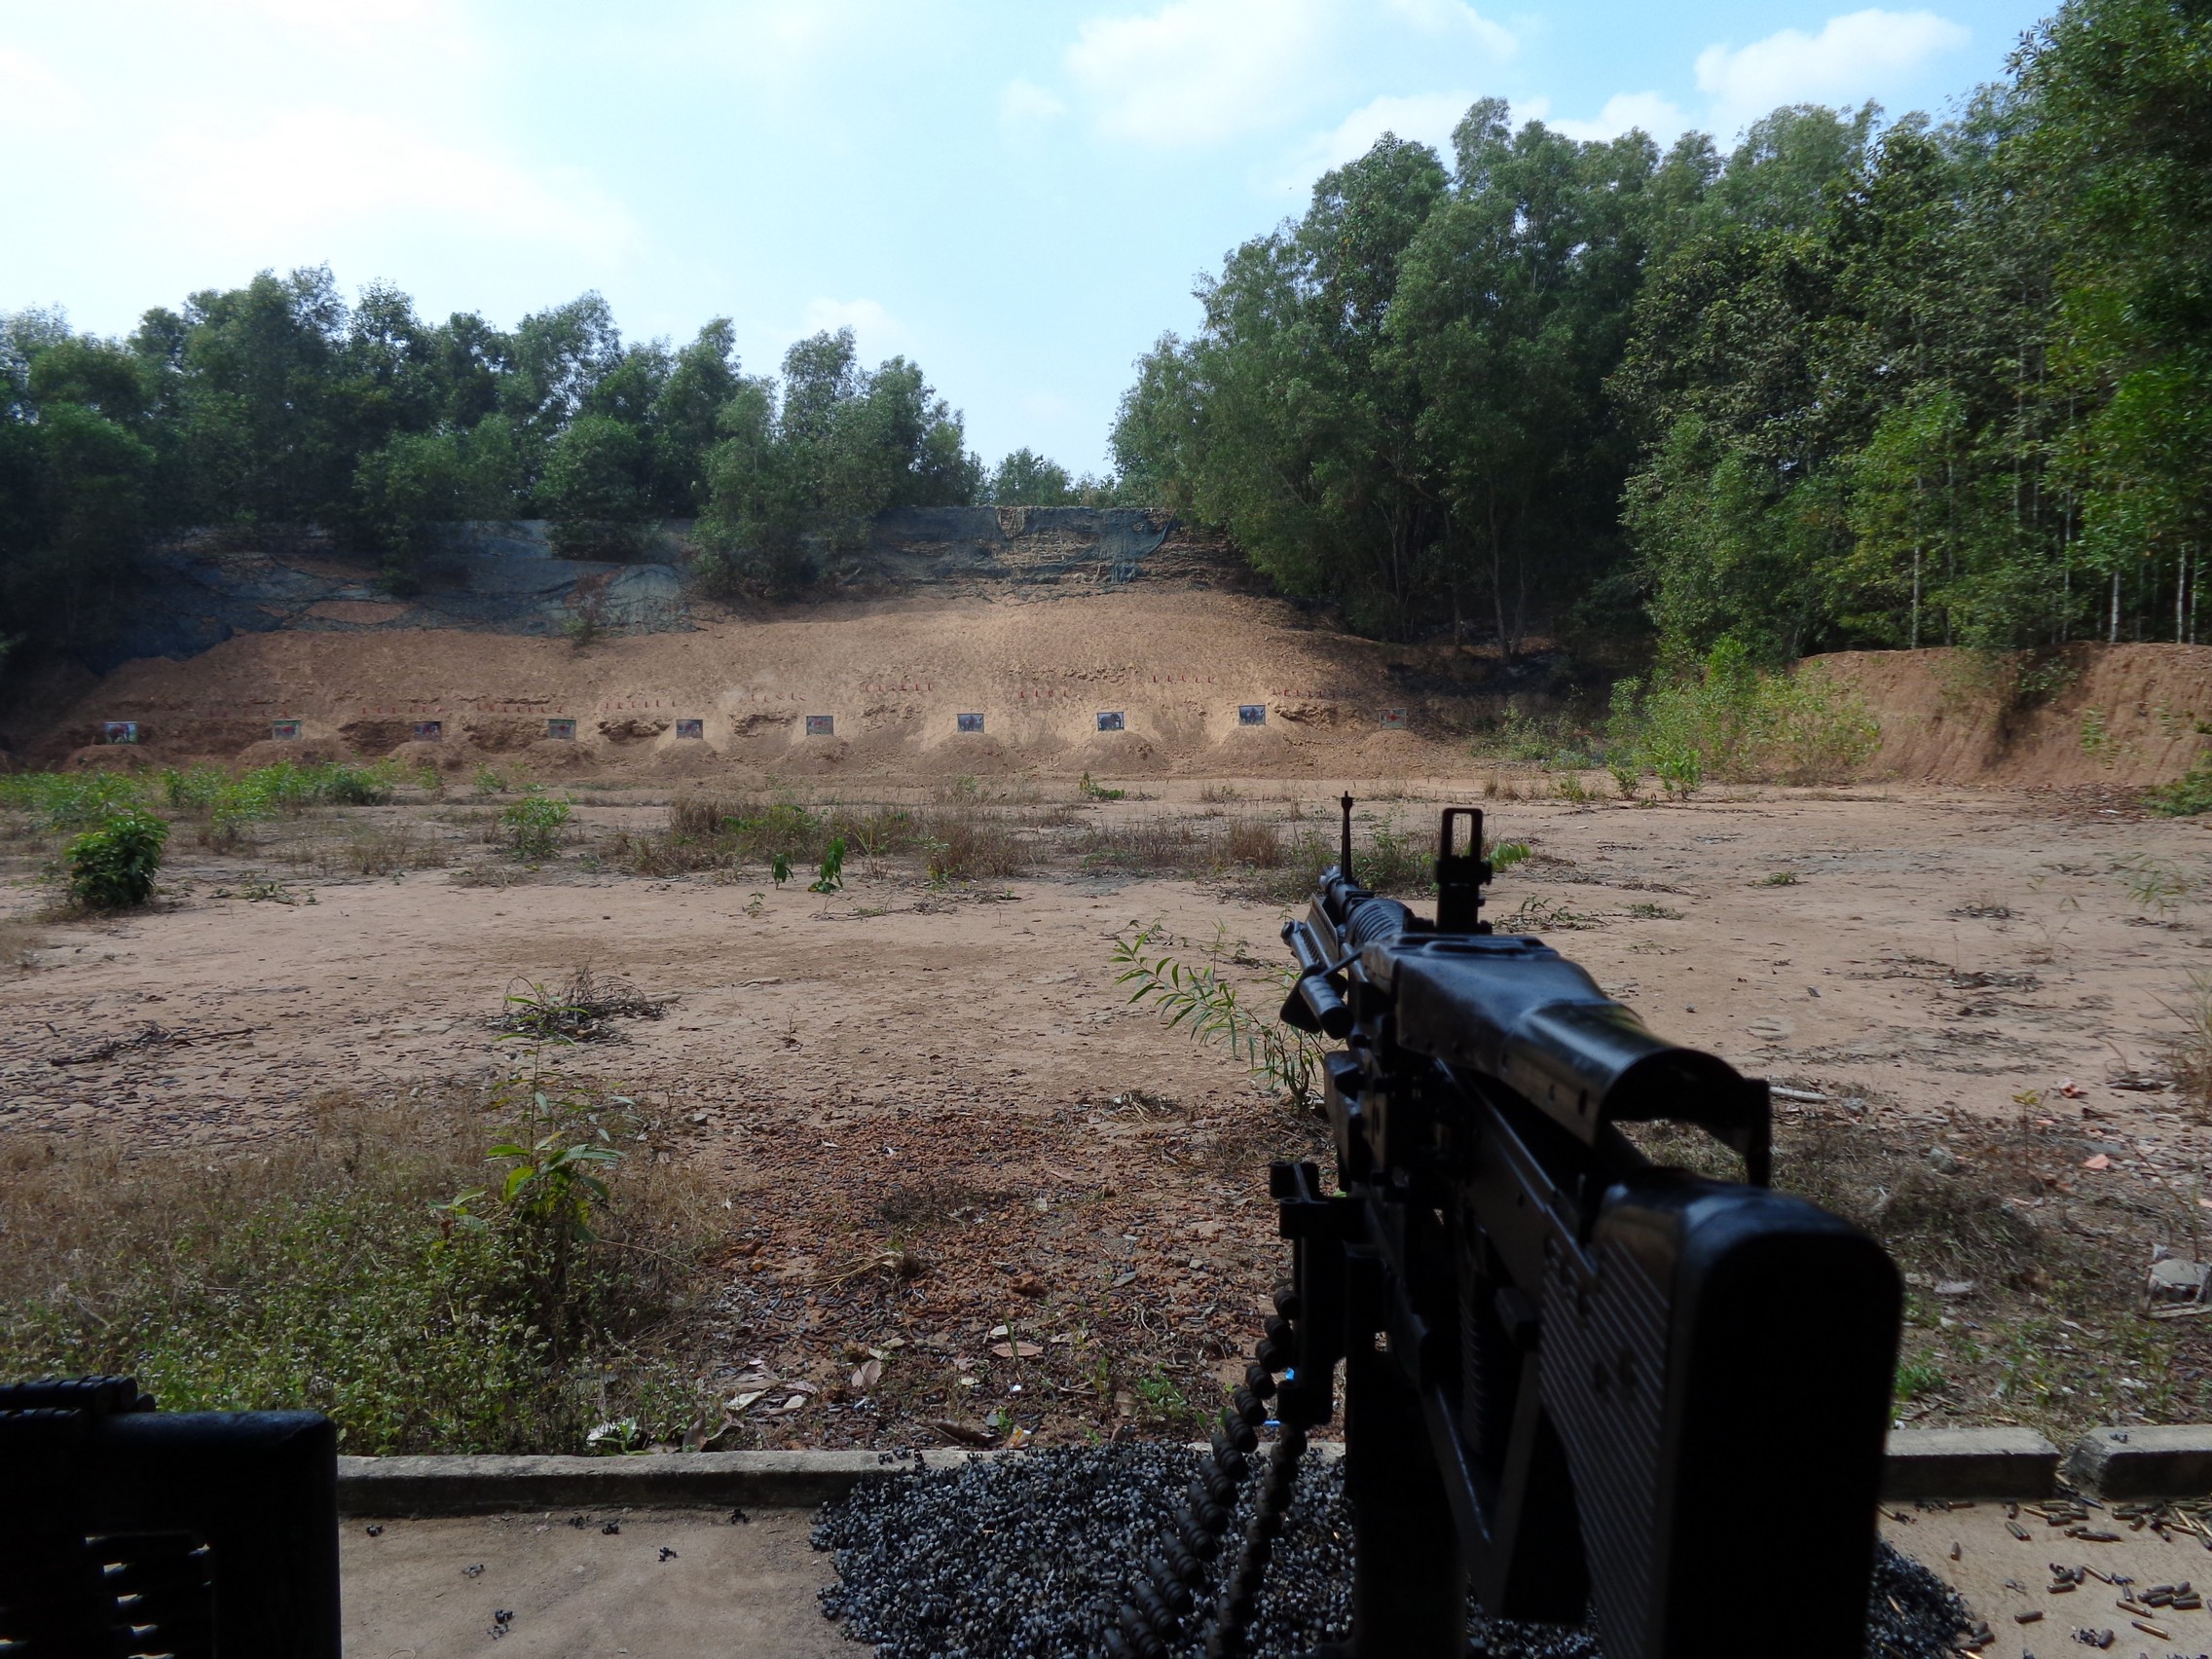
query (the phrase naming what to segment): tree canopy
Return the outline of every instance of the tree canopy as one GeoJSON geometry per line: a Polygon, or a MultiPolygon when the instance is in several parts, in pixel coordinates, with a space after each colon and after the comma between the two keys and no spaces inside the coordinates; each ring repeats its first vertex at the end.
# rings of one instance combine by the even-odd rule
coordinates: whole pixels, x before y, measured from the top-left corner
{"type": "Polygon", "coordinates": [[[1238,247],[1198,288],[1203,319],[1189,341],[1167,335],[1138,364],[1112,435],[1123,489],[1219,526],[1284,589],[1338,600],[1358,626],[1399,636],[1476,630],[1512,656],[1535,628],[1582,646],[1698,658],[1724,640],[1768,662],[1842,645],[2040,645],[2078,638],[2192,636],[2200,555],[2212,544],[2212,9],[2201,0],[2069,0],[1953,121],[1789,106],[1755,123],[1729,156],[1693,132],[1663,154],[1642,134],[1580,143],[1483,99],[1457,127],[1449,158],[1391,136],[1318,181],[1303,216],[1238,247]]]}

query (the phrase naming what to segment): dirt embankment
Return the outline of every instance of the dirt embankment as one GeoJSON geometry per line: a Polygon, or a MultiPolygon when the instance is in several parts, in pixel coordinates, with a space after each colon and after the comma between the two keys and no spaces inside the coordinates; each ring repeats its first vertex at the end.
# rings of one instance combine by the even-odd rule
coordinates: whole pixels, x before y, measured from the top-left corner
{"type": "Polygon", "coordinates": [[[1882,741],[1867,775],[1924,782],[2022,787],[2146,786],[2170,782],[2189,770],[2207,744],[2204,725],[2212,725],[2212,646],[2166,645],[2082,645],[2030,661],[1991,659],[1964,649],[1843,652],[1813,659],[1814,664],[1860,694],[1882,724],[1882,741]]]}
{"type": "Polygon", "coordinates": [[[1285,603],[1215,591],[1159,588],[1028,602],[971,597],[836,602],[671,633],[613,638],[577,649],[561,641],[438,629],[241,634],[189,660],[138,659],[98,681],[37,730],[14,734],[18,755],[31,765],[116,764],[126,757],[102,744],[104,721],[136,721],[139,758],[266,761],[317,749],[455,768],[494,756],[546,771],[619,776],[944,777],[1037,772],[1052,775],[1293,775],[1348,768],[1357,775],[1423,775],[1455,764],[1468,721],[1497,702],[1411,690],[1390,647],[1318,628],[1285,603]]]}

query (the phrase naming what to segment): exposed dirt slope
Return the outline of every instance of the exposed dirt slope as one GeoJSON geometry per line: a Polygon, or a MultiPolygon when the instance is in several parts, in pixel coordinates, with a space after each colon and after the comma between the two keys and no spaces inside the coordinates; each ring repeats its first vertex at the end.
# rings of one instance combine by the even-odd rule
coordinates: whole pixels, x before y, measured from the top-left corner
{"type": "Polygon", "coordinates": [[[2164,645],[2083,645],[2025,669],[1991,668],[1989,661],[1964,649],[1848,652],[1814,659],[1818,666],[1860,693],[1882,723],[1882,743],[1868,775],[1933,782],[2034,787],[2140,786],[2168,782],[2185,773],[2207,743],[2197,721],[2212,722],[2212,646],[2164,645]]]}
{"type": "Polygon", "coordinates": [[[691,632],[615,638],[578,650],[564,642],[450,630],[240,635],[191,660],[145,659],[123,665],[19,746],[34,763],[115,761],[112,752],[92,751],[104,720],[137,720],[148,756],[268,759],[317,748],[454,766],[525,751],[535,767],[624,774],[752,771],[814,777],[1046,773],[1263,775],[1349,767],[1366,776],[1437,770],[1461,753],[1445,742],[1466,714],[1458,699],[1424,700],[1394,689],[1385,647],[1317,628],[1283,603],[1222,592],[1137,588],[1056,600],[899,599],[793,608],[767,619],[719,621],[691,632]],[[270,743],[276,719],[301,720],[301,743],[270,743]],[[574,742],[547,740],[549,719],[574,719],[574,742]],[[442,721],[438,744],[413,742],[417,721],[442,721]],[[1410,709],[1411,730],[1383,729],[1387,709],[1410,709]],[[833,736],[808,735],[806,716],[832,717],[833,736]],[[1265,705],[1265,724],[1240,724],[1239,705],[1265,705]],[[983,715],[981,734],[957,730],[958,714],[983,715]],[[1121,711],[1125,730],[1100,731],[1100,712],[1121,711]],[[678,720],[702,720],[700,737],[679,736],[678,720]]]}

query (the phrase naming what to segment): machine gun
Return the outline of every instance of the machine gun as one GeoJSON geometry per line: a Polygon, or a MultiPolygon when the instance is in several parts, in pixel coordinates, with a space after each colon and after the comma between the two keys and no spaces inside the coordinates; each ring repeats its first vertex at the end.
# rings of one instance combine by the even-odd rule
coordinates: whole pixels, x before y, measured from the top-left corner
{"type": "Polygon", "coordinates": [[[173,1659],[340,1659],[335,1425],[319,1414],[305,1412],[170,1414],[160,1412],[129,1377],[87,1377],[0,1385],[0,1654],[21,1659],[88,1659],[92,1656],[166,1655],[173,1659]]]}
{"type": "Polygon", "coordinates": [[[1209,1654],[1238,1653],[1309,1429],[1330,1420],[1337,1367],[1343,1365],[1346,1490],[1353,1516],[1353,1659],[1456,1659],[1466,1650],[1468,1589],[1492,1618],[1581,1625],[1592,1613],[1607,1659],[1723,1659],[1787,1651],[1799,1659],[1861,1659],[1901,1292],[1897,1269],[1870,1236],[1809,1202],[1771,1191],[1768,1088],[1710,1054],[1665,1043],[1575,965],[1534,938],[1494,933],[1479,914],[1491,874],[1478,809],[1442,814],[1433,922],[1355,880],[1348,793],[1340,864],[1322,873],[1309,916],[1282,929],[1300,970],[1282,1019],[1346,1046],[1325,1055],[1325,1102],[1338,1168],[1327,1182],[1312,1163],[1275,1162],[1270,1182],[1294,1267],[1168,1551],[1152,1561],[1109,1645],[1128,1654],[1163,1653],[1177,1639],[1270,1410],[1281,1424],[1242,1551],[1216,1596],[1209,1654]],[[1688,1124],[1735,1153],[1744,1181],[1707,1180],[1645,1159],[1618,1124],[1688,1124]]]}

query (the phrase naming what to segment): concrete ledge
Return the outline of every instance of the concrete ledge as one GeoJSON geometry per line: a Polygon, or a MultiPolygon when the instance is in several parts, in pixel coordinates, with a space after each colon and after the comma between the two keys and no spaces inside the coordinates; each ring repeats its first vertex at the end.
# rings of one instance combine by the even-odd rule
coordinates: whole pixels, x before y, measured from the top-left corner
{"type": "MultiPolygon", "coordinates": [[[[477,1515],[535,1510],[754,1506],[765,1508],[811,1507],[842,1494],[866,1476],[912,1473],[917,1459],[866,1451],[782,1451],[654,1455],[614,1457],[558,1456],[340,1457],[338,1477],[339,1511],[348,1517],[477,1515]]],[[[2060,1454],[2035,1431],[2016,1428],[1901,1429],[1890,1435],[1882,1496],[1893,1499],[1920,1497],[2032,1498],[2049,1493],[2060,1454]]],[[[2130,1486],[2114,1495],[2212,1490],[2212,1427],[2127,1431],[2128,1442],[2110,1443],[2108,1430],[2083,1443],[2075,1457],[2101,1438],[2099,1470],[2118,1462],[2120,1480],[2192,1480],[2195,1485],[2130,1486]],[[2192,1449],[2194,1462],[2158,1449],[2157,1435],[2192,1449]]],[[[921,1460],[928,1468],[1019,1454],[955,1448],[927,1450],[921,1460]]],[[[1339,1442],[1315,1442],[1315,1456],[1341,1456],[1339,1442]]]]}
{"type": "Polygon", "coordinates": [[[1897,1429],[1888,1438],[1882,1492],[1884,1498],[1958,1497],[1971,1498],[2036,1498],[2050,1493],[2059,1459],[2058,1450],[2035,1430],[2017,1427],[1897,1429]]]}
{"type": "MultiPolygon", "coordinates": [[[[868,1451],[759,1451],[612,1456],[340,1456],[337,1502],[343,1516],[453,1516],[564,1508],[763,1506],[810,1507],[844,1493],[865,1476],[912,1472],[915,1459],[868,1451]]],[[[954,1451],[930,1459],[940,1465],[961,1455],[954,1451]]]]}
{"type": "Polygon", "coordinates": [[[2067,1458],[2067,1474],[2076,1484],[2103,1497],[2118,1498],[2188,1496],[2212,1493],[2212,1425],[2178,1425],[2098,1429],[2090,1432],[2073,1448],[2067,1458]]]}

